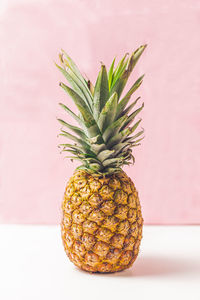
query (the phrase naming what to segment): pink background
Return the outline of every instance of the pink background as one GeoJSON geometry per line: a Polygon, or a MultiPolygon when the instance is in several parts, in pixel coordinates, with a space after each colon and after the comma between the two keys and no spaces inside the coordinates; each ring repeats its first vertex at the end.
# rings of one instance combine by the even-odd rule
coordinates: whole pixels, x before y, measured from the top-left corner
{"type": "Polygon", "coordinates": [[[200,2],[195,0],[146,1],[118,0],[84,1],[56,0],[38,1],[9,0],[0,2],[0,125],[0,223],[40,223],[51,224],[58,223],[60,219],[60,205],[66,181],[71,176],[75,166],[60,155],[56,145],[61,141],[56,137],[60,127],[56,120],[56,115],[69,120],[68,116],[62,112],[57,103],[61,101],[71,103],[71,101],[57,85],[62,78],[54,64],[60,48],[64,48],[74,59],[80,67],[81,71],[94,80],[99,69],[101,60],[109,65],[116,54],[120,58],[126,51],[130,52],[143,43],[148,43],[148,47],[136,68],[131,80],[135,80],[140,75],[146,73],[144,83],[135,96],[140,95],[145,102],[145,108],[142,114],[146,137],[141,147],[135,151],[136,164],[126,170],[135,182],[139,191],[145,222],[149,224],[191,224],[200,223],[200,160],[199,145],[200,121],[199,117],[200,107],[200,2]]]}

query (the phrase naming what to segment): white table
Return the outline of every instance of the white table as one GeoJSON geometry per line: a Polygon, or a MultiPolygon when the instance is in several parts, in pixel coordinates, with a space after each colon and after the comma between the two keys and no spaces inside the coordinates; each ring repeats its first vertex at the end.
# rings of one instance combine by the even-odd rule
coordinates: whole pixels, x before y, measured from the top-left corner
{"type": "Polygon", "coordinates": [[[73,264],[69,262],[64,252],[60,236],[60,228],[56,226],[0,225],[0,300],[79,300],[119,299],[156,300],[185,300],[200,300],[200,226],[145,226],[143,239],[139,257],[132,268],[123,272],[112,274],[91,274],[78,270],[73,264]]]}

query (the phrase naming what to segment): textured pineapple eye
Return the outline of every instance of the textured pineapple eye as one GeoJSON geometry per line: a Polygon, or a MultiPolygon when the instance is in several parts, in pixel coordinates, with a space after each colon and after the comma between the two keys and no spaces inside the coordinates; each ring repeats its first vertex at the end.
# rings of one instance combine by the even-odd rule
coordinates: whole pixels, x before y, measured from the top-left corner
{"type": "Polygon", "coordinates": [[[92,207],[85,201],[81,204],[80,209],[80,211],[83,213],[84,217],[88,216],[88,214],[92,211],[92,207]]]}
{"type": "Polygon", "coordinates": [[[64,238],[64,241],[70,249],[71,245],[72,246],[74,241],[72,236],[67,232],[64,238]]]}
{"type": "Polygon", "coordinates": [[[63,221],[65,228],[67,228],[71,226],[72,220],[71,216],[67,214],[65,214],[63,221]]]}
{"type": "Polygon", "coordinates": [[[80,223],[84,222],[85,219],[84,216],[80,211],[80,209],[79,211],[78,209],[74,211],[72,215],[73,220],[76,224],[80,224],[80,223]]]}
{"type": "Polygon", "coordinates": [[[120,188],[121,186],[120,181],[116,178],[114,178],[109,181],[109,186],[113,189],[115,190],[120,188]]]}
{"type": "Polygon", "coordinates": [[[132,257],[132,252],[130,251],[126,251],[123,253],[122,254],[120,258],[120,264],[124,265],[128,265],[132,257]]]}
{"type": "Polygon", "coordinates": [[[116,234],[111,238],[111,242],[110,240],[112,246],[118,248],[122,248],[123,246],[124,241],[125,237],[121,234],[116,234]]]}
{"type": "Polygon", "coordinates": [[[73,203],[74,207],[78,207],[82,202],[82,200],[78,193],[74,193],[71,198],[71,202],[73,203]]]}
{"type": "Polygon", "coordinates": [[[106,185],[104,186],[103,186],[99,192],[103,200],[107,200],[112,199],[114,191],[108,186],[106,185]]]}
{"type": "Polygon", "coordinates": [[[83,199],[86,199],[84,200],[88,199],[91,194],[91,192],[88,186],[87,185],[85,186],[81,189],[81,194],[83,199]]]}
{"type": "Polygon", "coordinates": [[[74,206],[71,201],[67,201],[64,206],[63,209],[63,211],[67,214],[71,214],[73,212],[74,208],[74,206]]]}
{"type": "Polygon", "coordinates": [[[128,198],[128,204],[130,208],[136,208],[136,200],[134,196],[132,195],[134,194],[130,194],[128,198]]]}
{"type": "Polygon", "coordinates": [[[94,209],[90,214],[88,217],[88,219],[97,223],[98,224],[100,224],[103,219],[104,219],[104,215],[103,212],[98,209],[94,209]]]}
{"type": "Polygon", "coordinates": [[[108,216],[110,217],[105,218],[104,222],[103,220],[102,226],[111,230],[112,232],[115,231],[116,228],[119,222],[119,221],[116,217],[112,216],[108,216]]]}
{"type": "Polygon", "coordinates": [[[76,254],[81,257],[84,256],[84,255],[86,251],[85,247],[84,246],[80,241],[76,241],[73,245],[73,248],[76,254]]]}
{"type": "Polygon", "coordinates": [[[93,249],[94,252],[98,255],[102,257],[105,257],[107,254],[109,250],[109,245],[107,243],[103,242],[99,241],[101,242],[98,242],[96,243],[94,248],[93,249]]]}
{"type": "Polygon", "coordinates": [[[132,236],[127,236],[127,238],[125,240],[124,244],[124,248],[127,250],[131,250],[132,251],[134,247],[135,243],[135,238],[132,236]]]}
{"type": "Polygon", "coordinates": [[[143,222],[143,219],[140,215],[137,220],[138,225],[142,226],[143,222]]]}
{"type": "Polygon", "coordinates": [[[130,225],[128,221],[126,220],[121,222],[120,223],[117,228],[117,231],[122,234],[125,235],[127,235],[129,231],[130,227],[130,225]]]}
{"type": "Polygon", "coordinates": [[[126,182],[122,184],[122,187],[123,191],[127,193],[128,195],[132,193],[131,184],[130,186],[129,182],[126,182]]]}
{"type": "Polygon", "coordinates": [[[71,228],[71,232],[75,239],[76,238],[77,239],[81,237],[83,230],[81,225],[76,224],[72,224],[71,228]]]}
{"type": "Polygon", "coordinates": [[[98,272],[105,273],[105,272],[109,272],[113,269],[112,268],[111,264],[110,264],[106,262],[105,263],[101,263],[98,267],[98,272]]]}
{"type": "Polygon", "coordinates": [[[89,183],[90,188],[92,192],[98,192],[98,191],[101,187],[101,183],[100,182],[95,180],[93,182],[92,179],[89,183]]]}
{"type": "Polygon", "coordinates": [[[66,188],[66,192],[65,193],[66,197],[68,197],[72,196],[75,191],[74,187],[70,185],[70,186],[66,188]]]}
{"type": "Polygon", "coordinates": [[[117,262],[120,256],[121,252],[121,250],[117,248],[113,249],[112,247],[107,255],[107,260],[114,264],[117,262]]]}
{"type": "Polygon", "coordinates": [[[135,223],[131,225],[131,235],[135,238],[137,238],[138,232],[138,225],[139,224],[135,223]]]}
{"type": "Polygon", "coordinates": [[[83,223],[83,228],[84,232],[87,232],[93,234],[98,228],[97,224],[94,222],[87,220],[83,223]]]}
{"type": "Polygon", "coordinates": [[[96,241],[95,237],[94,236],[94,235],[88,233],[84,233],[82,237],[82,241],[86,249],[88,250],[92,248],[96,241]]]}
{"type": "Polygon", "coordinates": [[[114,203],[114,201],[104,201],[101,206],[101,210],[107,215],[113,215],[114,211],[116,207],[114,203]]]}
{"type": "Polygon", "coordinates": [[[96,234],[97,238],[102,241],[107,242],[109,242],[110,238],[114,235],[113,234],[109,229],[104,228],[100,228],[96,234]]]}
{"type": "Polygon", "coordinates": [[[102,200],[101,196],[95,193],[96,194],[92,194],[89,198],[88,201],[92,207],[97,207],[101,204],[103,200],[102,200]]]}
{"type": "Polygon", "coordinates": [[[139,238],[135,243],[134,248],[134,255],[137,255],[139,251],[140,242],[139,238]]]}
{"type": "Polygon", "coordinates": [[[119,205],[116,210],[115,212],[115,216],[121,220],[123,220],[127,218],[128,207],[127,206],[119,205]]]}
{"type": "Polygon", "coordinates": [[[135,222],[137,218],[137,211],[134,209],[129,209],[128,214],[128,220],[131,222],[135,222]]]}
{"type": "Polygon", "coordinates": [[[97,265],[99,262],[99,258],[97,254],[96,256],[96,254],[92,252],[88,252],[85,257],[85,260],[88,265],[93,266],[97,265]]]}
{"type": "Polygon", "coordinates": [[[125,204],[127,203],[127,199],[128,197],[126,193],[122,190],[117,190],[115,193],[114,198],[116,203],[121,204],[125,204]]]}
{"type": "Polygon", "coordinates": [[[77,190],[79,190],[84,187],[87,183],[87,180],[85,179],[80,179],[76,181],[74,181],[74,185],[77,190]]]}

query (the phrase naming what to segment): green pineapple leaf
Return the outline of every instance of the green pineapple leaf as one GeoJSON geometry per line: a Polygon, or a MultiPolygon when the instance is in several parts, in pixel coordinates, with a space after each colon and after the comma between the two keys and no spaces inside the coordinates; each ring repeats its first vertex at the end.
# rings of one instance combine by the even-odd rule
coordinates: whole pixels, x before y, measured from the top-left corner
{"type": "Polygon", "coordinates": [[[143,137],[139,139],[132,142],[134,143],[132,143],[135,147],[135,144],[137,144],[145,138],[143,137]]]}
{"type": "Polygon", "coordinates": [[[118,167],[107,167],[103,169],[103,174],[107,175],[115,173],[122,171],[122,169],[118,167]]]}
{"type": "Polygon", "coordinates": [[[109,90],[107,73],[105,65],[102,65],[95,85],[93,101],[93,111],[95,120],[98,120],[100,112],[106,103],[109,97],[109,90]]]}
{"type": "Polygon", "coordinates": [[[99,129],[95,120],[89,109],[82,98],[73,90],[69,87],[62,83],[60,83],[61,87],[66,91],[73,100],[80,112],[84,120],[84,123],[87,128],[89,135],[92,137],[100,133],[99,129]]]}
{"type": "Polygon", "coordinates": [[[137,103],[141,97],[138,97],[135,101],[126,108],[119,116],[120,117],[124,115],[128,115],[128,114],[137,103]]]}
{"type": "Polygon", "coordinates": [[[69,129],[70,129],[75,133],[81,137],[81,138],[85,140],[87,137],[84,132],[83,130],[78,127],[72,125],[60,119],[57,119],[61,124],[69,129]]]}
{"type": "Polygon", "coordinates": [[[90,145],[86,143],[86,142],[81,139],[80,139],[73,135],[63,130],[60,131],[63,132],[58,135],[63,136],[67,137],[67,138],[72,140],[82,146],[85,150],[89,150],[90,149],[90,145]]]}
{"type": "Polygon", "coordinates": [[[72,149],[73,150],[78,151],[78,152],[83,154],[87,157],[89,157],[96,158],[96,154],[89,149],[88,147],[87,152],[86,154],[84,147],[83,146],[79,146],[76,144],[59,144],[59,148],[62,147],[63,147],[63,148],[62,152],[63,150],[64,152],[67,147],[72,149]]]}
{"type": "Polygon", "coordinates": [[[91,111],[92,103],[92,98],[89,94],[88,89],[88,88],[86,89],[85,85],[75,76],[73,72],[72,71],[70,76],[69,72],[70,74],[70,70],[68,70],[68,71],[60,67],[59,65],[55,64],[57,67],[65,77],[73,89],[85,102],[90,109],[91,111]],[[89,97],[87,96],[89,95],[89,97]]]}
{"type": "Polygon", "coordinates": [[[60,144],[58,145],[59,149],[61,147],[63,147],[62,151],[66,151],[65,150],[67,147],[72,149],[73,150],[78,151],[84,153],[85,153],[84,150],[84,148],[80,146],[79,146],[76,144],[60,144]]]}
{"type": "Polygon", "coordinates": [[[115,61],[116,58],[114,58],[111,65],[108,73],[108,77],[109,89],[110,91],[111,88],[113,76],[113,73],[115,61]]]}
{"type": "Polygon", "coordinates": [[[118,98],[116,93],[113,93],[113,94],[106,103],[100,114],[98,121],[98,125],[101,132],[104,132],[107,127],[114,121],[116,113],[117,108],[117,104],[118,98]]]}
{"type": "Polygon", "coordinates": [[[97,155],[102,151],[106,150],[106,147],[104,143],[100,144],[92,144],[91,146],[91,150],[97,155]]]}
{"type": "Polygon", "coordinates": [[[83,128],[84,126],[84,124],[82,120],[74,113],[65,105],[61,103],[58,104],[64,109],[64,110],[68,112],[68,114],[74,118],[83,128]]]}
{"type": "Polygon", "coordinates": [[[119,165],[122,161],[122,159],[120,158],[114,157],[116,158],[107,159],[103,161],[103,166],[105,167],[112,166],[114,164],[119,165]]]}
{"type": "MultiPolygon", "coordinates": [[[[120,115],[122,114],[124,109],[128,103],[132,95],[139,87],[142,83],[142,80],[144,76],[143,74],[133,85],[127,93],[122,99],[119,103],[117,108],[117,112],[116,117],[122,116],[120,115]]],[[[137,97],[136,101],[136,103],[138,99],[137,97]]]]}
{"type": "Polygon", "coordinates": [[[100,171],[102,167],[101,166],[100,164],[96,163],[91,163],[90,162],[89,167],[92,171],[96,172],[100,171]]]}
{"type": "Polygon", "coordinates": [[[109,138],[112,136],[116,135],[120,130],[122,126],[123,126],[126,121],[127,117],[126,116],[122,116],[122,117],[114,122],[107,128],[103,134],[103,140],[107,143],[109,138]]]}
{"type": "Polygon", "coordinates": [[[63,59],[64,64],[65,62],[66,64],[66,65],[74,74],[79,80],[80,81],[82,82],[86,89],[88,89],[88,93],[89,91],[86,80],[84,78],[76,65],[69,55],[62,49],[61,50],[64,55],[66,59],[67,60],[63,59]]]}
{"type": "MultiPolygon", "coordinates": [[[[136,122],[133,126],[133,127],[130,128],[131,134],[136,130],[140,123],[141,123],[142,119],[140,119],[140,120],[136,122]]],[[[133,137],[126,137],[128,138],[124,139],[125,142],[133,139],[131,138],[133,137]]]]}
{"type": "Polygon", "coordinates": [[[131,124],[135,118],[136,115],[143,109],[144,105],[144,102],[141,107],[136,110],[129,116],[124,124],[121,129],[122,130],[131,124]]]}
{"type": "Polygon", "coordinates": [[[81,158],[77,156],[64,156],[64,158],[68,158],[69,159],[73,162],[73,160],[77,160],[83,162],[82,158],[81,158]]]}
{"type": "Polygon", "coordinates": [[[105,160],[111,157],[115,151],[113,150],[103,150],[105,151],[101,151],[97,156],[98,159],[103,162],[105,160]]]}
{"type": "Polygon", "coordinates": [[[113,146],[114,151],[115,149],[115,153],[116,157],[119,153],[123,153],[124,149],[126,149],[130,148],[130,145],[132,145],[128,142],[123,142],[118,144],[117,144],[113,146]]]}
{"type": "Polygon", "coordinates": [[[68,152],[75,155],[75,156],[79,157],[79,154],[81,158],[81,152],[75,150],[69,149],[64,149],[63,152],[68,152]]]}
{"type": "MultiPolygon", "coordinates": [[[[142,130],[138,132],[138,133],[133,136],[131,136],[132,141],[133,140],[143,134],[144,134],[144,129],[142,129],[142,130]]],[[[132,133],[133,133],[132,129],[131,132],[132,133]]],[[[137,128],[137,127],[136,126],[136,128],[137,128]]],[[[134,129],[135,131],[135,128],[134,129]]]]}
{"type": "MultiPolygon", "coordinates": [[[[136,138],[131,137],[127,138],[126,141],[126,142],[130,143],[130,145],[133,145],[139,142],[139,141],[144,139],[144,135],[143,137],[137,140],[134,139],[136,138]]],[[[130,147],[131,147],[132,146],[130,146],[130,147]]]]}
{"type": "Polygon", "coordinates": [[[128,54],[127,52],[118,64],[113,74],[112,86],[110,87],[112,88],[116,82],[118,80],[125,69],[128,63],[128,59],[126,59],[126,58],[128,54]]]}
{"type": "Polygon", "coordinates": [[[106,146],[103,140],[101,135],[98,135],[92,138],[89,138],[88,141],[89,142],[91,146],[91,150],[97,155],[100,154],[98,153],[106,149],[106,146]]]}
{"type": "Polygon", "coordinates": [[[142,54],[146,47],[146,45],[142,45],[144,46],[139,47],[131,56],[128,63],[127,67],[122,74],[118,79],[115,84],[115,85],[112,86],[111,91],[110,93],[117,92],[118,96],[119,99],[120,97],[122,92],[132,71],[136,64],[138,60],[142,54]]]}
{"type": "Polygon", "coordinates": [[[114,136],[110,139],[107,145],[109,149],[112,149],[113,146],[117,144],[122,142],[131,132],[130,128],[126,128],[114,136]]]}

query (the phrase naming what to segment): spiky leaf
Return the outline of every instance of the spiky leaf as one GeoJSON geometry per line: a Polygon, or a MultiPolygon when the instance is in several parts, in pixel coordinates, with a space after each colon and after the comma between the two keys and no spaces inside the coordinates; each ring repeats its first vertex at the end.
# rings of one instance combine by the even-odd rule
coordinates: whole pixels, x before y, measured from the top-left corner
{"type": "Polygon", "coordinates": [[[103,140],[107,143],[109,138],[112,136],[117,134],[126,121],[127,117],[125,116],[122,117],[114,122],[107,128],[103,134],[103,140]]]}
{"type": "MultiPolygon", "coordinates": [[[[142,80],[144,76],[143,74],[133,85],[127,93],[119,103],[117,108],[117,112],[116,117],[121,116],[121,113],[122,115],[124,109],[128,103],[133,93],[138,89],[142,82],[142,80]]],[[[138,99],[139,98],[137,98],[136,103],[138,99]]]]}
{"type": "Polygon", "coordinates": [[[134,111],[127,119],[123,126],[122,125],[122,130],[126,127],[130,125],[133,121],[134,120],[136,115],[143,109],[144,105],[144,102],[141,107],[134,111]]]}
{"type": "Polygon", "coordinates": [[[125,55],[118,64],[113,74],[112,86],[110,87],[112,88],[116,82],[118,80],[125,69],[127,65],[128,61],[128,59],[126,59],[126,58],[128,54],[127,52],[125,55]]]}
{"type": "Polygon", "coordinates": [[[102,65],[95,85],[93,103],[93,107],[94,117],[97,121],[99,117],[99,115],[102,109],[107,101],[109,97],[109,90],[107,73],[105,65],[102,65]]]}
{"type": "Polygon", "coordinates": [[[103,162],[105,160],[111,157],[115,151],[113,150],[103,150],[105,151],[101,151],[100,154],[97,155],[98,159],[103,162]]]}
{"type": "Polygon", "coordinates": [[[109,99],[106,103],[100,114],[98,121],[98,125],[101,132],[104,132],[107,127],[114,121],[116,113],[117,107],[117,102],[118,98],[116,93],[114,93],[109,99]]]}
{"type": "Polygon", "coordinates": [[[82,98],[73,90],[69,87],[62,83],[61,82],[61,86],[71,97],[79,110],[84,120],[84,123],[88,130],[88,132],[91,137],[96,135],[100,132],[96,122],[93,116],[89,110],[89,109],[82,98]]]}
{"type": "Polygon", "coordinates": [[[119,116],[120,117],[124,115],[128,115],[128,114],[133,108],[137,103],[141,97],[138,97],[135,101],[126,108],[119,116]]]}
{"type": "Polygon", "coordinates": [[[138,60],[142,54],[144,50],[146,47],[146,45],[139,47],[131,56],[127,67],[124,71],[120,78],[119,77],[115,84],[115,86],[114,84],[111,90],[111,94],[115,92],[117,92],[119,99],[120,97],[122,92],[132,71],[138,60]]]}
{"type": "Polygon", "coordinates": [[[75,133],[81,137],[82,139],[86,139],[87,137],[84,132],[83,130],[76,126],[74,126],[66,122],[61,119],[57,119],[61,124],[69,129],[70,129],[75,133]]]}
{"type": "Polygon", "coordinates": [[[110,90],[112,84],[113,74],[114,67],[115,61],[116,58],[114,58],[111,65],[108,73],[108,77],[109,89],[110,90]]]}
{"type": "Polygon", "coordinates": [[[69,139],[73,140],[74,141],[80,145],[84,147],[85,151],[86,150],[90,149],[90,145],[89,145],[84,141],[69,133],[63,130],[61,130],[62,134],[61,132],[60,136],[64,136],[68,138],[69,139]]]}

